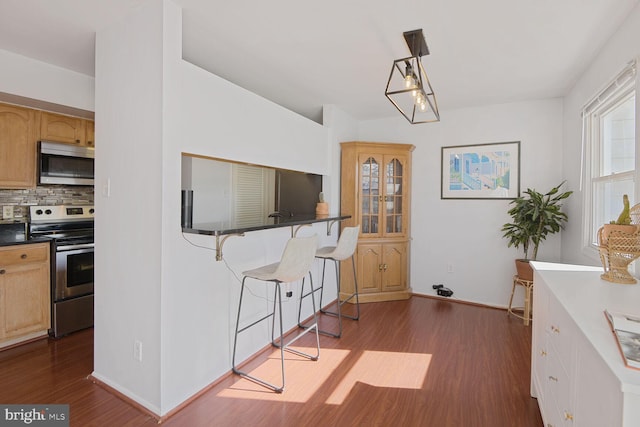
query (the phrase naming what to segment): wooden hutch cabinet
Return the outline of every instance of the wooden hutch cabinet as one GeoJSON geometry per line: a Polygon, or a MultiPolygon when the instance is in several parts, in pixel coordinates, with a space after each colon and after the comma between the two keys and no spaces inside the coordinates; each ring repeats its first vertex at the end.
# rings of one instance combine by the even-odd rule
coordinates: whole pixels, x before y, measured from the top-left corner
{"type": "MultiPolygon", "coordinates": [[[[358,142],[343,142],[341,146],[341,215],[351,215],[351,219],[342,222],[342,227],[361,225],[360,234],[356,254],[356,265],[360,302],[368,302],[407,299],[412,295],[409,283],[410,197],[411,173],[411,156],[414,146],[407,144],[358,142]]],[[[341,263],[341,298],[346,298],[353,293],[354,286],[351,262],[348,260],[341,263]]]]}

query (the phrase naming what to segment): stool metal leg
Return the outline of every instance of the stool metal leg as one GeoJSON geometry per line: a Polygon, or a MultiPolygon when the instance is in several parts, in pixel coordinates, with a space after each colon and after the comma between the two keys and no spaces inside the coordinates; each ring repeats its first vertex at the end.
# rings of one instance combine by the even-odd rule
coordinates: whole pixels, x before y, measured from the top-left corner
{"type": "MultiPolygon", "coordinates": [[[[358,296],[358,279],[356,275],[356,265],[355,258],[352,254],[351,259],[351,265],[353,269],[353,275],[354,293],[350,295],[345,301],[340,301],[340,272],[339,268],[340,264],[338,260],[330,258],[323,258],[322,267],[322,282],[320,285],[320,313],[338,317],[338,334],[322,330],[318,331],[322,334],[336,338],[340,338],[342,335],[342,318],[346,317],[347,319],[358,320],[360,319],[360,300],[358,296]],[[324,277],[327,263],[327,259],[333,261],[336,274],[336,295],[337,311],[335,312],[323,309],[322,306],[322,300],[324,292],[324,277]],[[352,316],[347,314],[342,314],[342,305],[353,299],[354,296],[356,299],[356,315],[352,316]]],[[[303,294],[300,298],[300,305],[302,308],[302,299],[310,294],[303,294]]],[[[298,313],[298,325],[303,327],[300,323],[300,317],[298,313]]]]}
{"type": "MultiPolygon", "coordinates": [[[[314,294],[318,290],[313,288],[313,284],[311,272],[309,272],[310,283],[311,291],[306,295],[311,295],[312,299],[313,321],[311,325],[306,326],[301,324],[300,317],[302,295],[304,295],[304,286],[305,278],[302,279],[300,304],[298,314],[298,326],[302,328],[303,332],[298,335],[283,346],[289,352],[314,360],[318,360],[320,353],[319,336],[319,332],[317,318],[317,311],[314,294]],[[289,348],[289,346],[311,330],[315,330],[317,350],[315,356],[295,349],[289,348]]],[[[274,343],[275,347],[279,345],[274,343]]]]}
{"type": "MultiPolygon", "coordinates": [[[[275,321],[276,299],[278,303],[280,314],[280,330],[281,342],[283,338],[282,311],[282,306],[279,282],[275,282],[276,288],[274,294],[274,304],[272,312],[261,318],[242,328],[239,328],[242,300],[247,277],[244,277],[242,284],[235,333],[232,361],[232,368],[233,372],[245,378],[249,379],[274,391],[277,393],[281,393],[284,389],[285,382],[284,371],[284,350],[281,346],[281,372],[282,384],[280,387],[263,380],[238,369],[235,362],[237,343],[239,333],[242,332],[268,318],[273,316],[273,327],[275,325],[275,321]]],[[[273,328],[272,326],[272,338],[273,336],[273,328]]]]}
{"type": "Polygon", "coordinates": [[[243,297],[246,277],[245,277],[242,282],[240,297],[238,307],[238,311],[236,321],[233,350],[232,357],[232,369],[234,373],[239,374],[241,372],[237,369],[235,361],[236,355],[237,343],[239,332],[239,322],[243,297]]]}

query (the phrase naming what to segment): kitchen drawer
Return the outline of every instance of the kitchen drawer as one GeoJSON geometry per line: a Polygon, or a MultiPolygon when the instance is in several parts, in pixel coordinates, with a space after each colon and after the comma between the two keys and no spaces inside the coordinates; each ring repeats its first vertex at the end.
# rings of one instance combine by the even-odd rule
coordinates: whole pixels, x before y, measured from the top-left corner
{"type": "Polygon", "coordinates": [[[26,264],[34,262],[42,262],[47,261],[49,254],[49,243],[39,243],[37,244],[14,245],[9,247],[0,247],[0,268],[15,265],[26,264]]]}

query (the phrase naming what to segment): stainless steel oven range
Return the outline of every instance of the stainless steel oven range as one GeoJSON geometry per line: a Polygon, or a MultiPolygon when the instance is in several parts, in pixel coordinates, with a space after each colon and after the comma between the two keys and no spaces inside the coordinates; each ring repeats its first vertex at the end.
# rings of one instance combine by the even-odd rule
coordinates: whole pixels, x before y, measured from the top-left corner
{"type": "Polygon", "coordinates": [[[75,331],[93,326],[94,304],[94,206],[59,205],[57,206],[30,206],[30,215],[29,232],[31,237],[47,237],[52,239],[51,248],[51,267],[52,325],[50,336],[59,337],[75,331]]]}

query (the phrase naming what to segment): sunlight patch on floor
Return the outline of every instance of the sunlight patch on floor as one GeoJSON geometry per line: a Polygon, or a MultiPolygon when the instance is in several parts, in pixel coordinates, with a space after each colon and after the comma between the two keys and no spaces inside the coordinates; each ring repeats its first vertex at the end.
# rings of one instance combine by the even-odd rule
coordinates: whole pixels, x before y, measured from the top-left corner
{"type": "Polygon", "coordinates": [[[413,389],[419,389],[423,386],[432,356],[432,354],[365,351],[331,395],[326,403],[338,405],[343,402],[358,382],[378,387],[413,389]]]}
{"type": "MultiPolygon", "coordinates": [[[[278,394],[250,380],[237,376],[238,380],[234,384],[217,394],[221,397],[267,400],[286,402],[293,402],[302,403],[307,401],[344,360],[350,352],[349,350],[331,349],[321,349],[319,358],[316,362],[285,351],[285,389],[283,393],[278,394]]],[[[275,349],[269,356],[268,360],[253,369],[249,368],[244,370],[249,374],[255,376],[273,384],[281,385],[280,350],[275,349]]],[[[292,347],[297,350],[308,353],[315,354],[316,348],[292,347]]]]}

